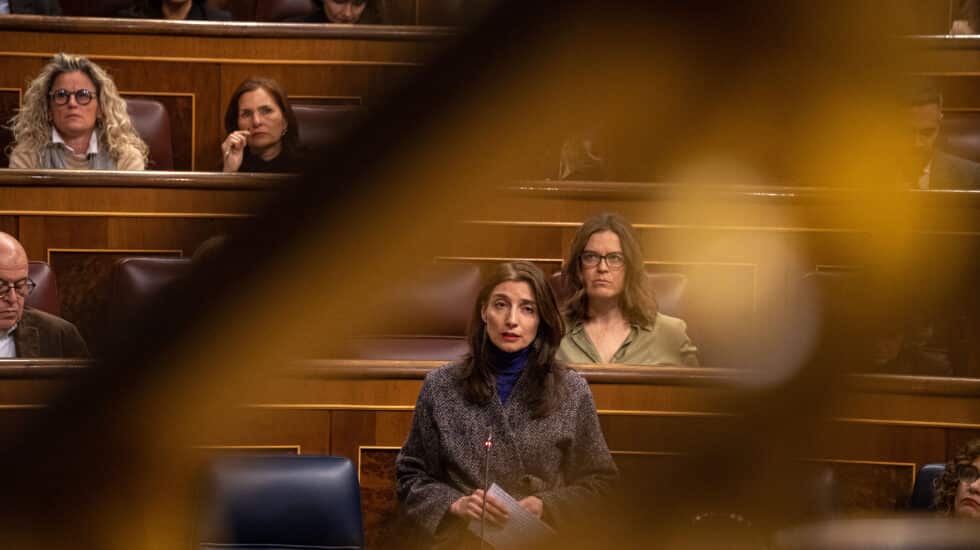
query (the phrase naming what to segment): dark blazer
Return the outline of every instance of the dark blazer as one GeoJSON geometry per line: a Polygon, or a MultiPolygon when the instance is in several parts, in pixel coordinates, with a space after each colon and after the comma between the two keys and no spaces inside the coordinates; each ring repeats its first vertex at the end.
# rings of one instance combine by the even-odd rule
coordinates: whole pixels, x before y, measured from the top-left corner
{"type": "Polygon", "coordinates": [[[17,358],[85,358],[89,356],[88,348],[76,327],[71,323],[61,318],[36,309],[25,306],[23,314],[14,333],[17,358]]]}
{"type": "Polygon", "coordinates": [[[929,189],[980,189],[980,164],[936,150],[933,157],[930,169],[929,189]]]}
{"type": "Polygon", "coordinates": [[[16,14],[60,15],[62,14],[61,8],[59,0],[9,0],[11,13],[16,14]]]}

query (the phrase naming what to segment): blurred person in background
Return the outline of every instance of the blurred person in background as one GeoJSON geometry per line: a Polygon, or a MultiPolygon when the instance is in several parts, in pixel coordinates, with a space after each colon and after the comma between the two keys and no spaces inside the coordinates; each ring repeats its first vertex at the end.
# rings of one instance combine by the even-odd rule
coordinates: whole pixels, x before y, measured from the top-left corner
{"type": "Polygon", "coordinates": [[[910,133],[907,148],[899,164],[900,178],[905,187],[924,189],[967,189],[980,188],[980,164],[937,150],[937,142],[942,128],[943,112],[943,99],[941,93],[931,85],[922,85],[915,88],[906,99],[906,110],[907,122],[910,133]]]}

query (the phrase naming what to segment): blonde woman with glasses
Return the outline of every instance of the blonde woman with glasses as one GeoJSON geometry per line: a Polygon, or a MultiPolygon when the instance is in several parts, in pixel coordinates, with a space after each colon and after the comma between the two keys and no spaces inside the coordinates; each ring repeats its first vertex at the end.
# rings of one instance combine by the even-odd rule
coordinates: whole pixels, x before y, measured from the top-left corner
{"type": "Polygon", "coordinates": [[[10,168],[33,169],[38,168],[89,170],[144,170],[149,149],[135,130],[127,113],[125,100],[120,96],[112,79],[101,67],[83,57],[59,53],[44,68],[39,75],[28,85],[22,106],[9,123],[14,135],[14,142],[10,155],[10,168]]]}

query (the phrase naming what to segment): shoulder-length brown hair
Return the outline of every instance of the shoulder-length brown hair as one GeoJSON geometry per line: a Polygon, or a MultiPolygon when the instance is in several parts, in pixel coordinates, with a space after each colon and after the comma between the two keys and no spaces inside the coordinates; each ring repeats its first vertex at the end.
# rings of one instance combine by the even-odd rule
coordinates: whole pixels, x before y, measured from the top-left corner
{"type": "Polygon", "coordinates": [[[946,466],[944,472],[935,479],[935,493],[934,502],[936,510],[947,515],[952,515],[955,506],[955,502],[959,481],[956,470],[958,464],[972,464],[980,455],[980,439],[975,439],[966,443],[946,466]]]}
{"type": "Polygon", "coordinates": [[[563,373],[564,366],[557,363],[555,357],[564,333],[563,323],[556,299],[541,270],[530,262],[516,261],[500,264],[486,280],[473,310],[468,337],[470,351],[463,359],[463,380],[464,394],[469,401],[481,404],[487,404],[494,394],[496,368],[492,363],[492,344],[487,333],[482,314],[495,287],[503,282],[512,281],[526,282],[530,287],[535,299],[539,322],[536,337],[532,343],[524,374],[531,386],[532,400],[532,416],[537,418],[546,416],[553,411],[559,398],[559,378],[563,373]]]}
{"type": "Polygon", "coordinates": [[[258,77],[252,77],[242,82],[234,92],[228,104],[225,115],[225,127],[227,134],[239,130],[238,123],[239,116],[238,107],[240,97],[245,93],[259,89],[263,89],[273,97],[285,117],[287,124],[286,132],[281,139],[284,149],[296,150],[299,143],[299,127],[294,113],[288,100],[288,96],[278,82],[270,78],[258,77]]]}
{"type": "Polygon", "coordinates": [[[614,213],[602,213],[587,219],[582,225],[573,239],[565,265],[565,283],[570,293],[564,305],[565,316],[571,324],[586,320],[588,316],[588,296],[583,282],[581,257],[592,234],[611,230],[618,236],[625,259],[625,287],[619,298],[619,306],[628,321],[643,326],[653,325],[658,309],[657,302],[647,282],[647,277],[643,265],[643,253],[632,226],[621,215],[614,213]]]}

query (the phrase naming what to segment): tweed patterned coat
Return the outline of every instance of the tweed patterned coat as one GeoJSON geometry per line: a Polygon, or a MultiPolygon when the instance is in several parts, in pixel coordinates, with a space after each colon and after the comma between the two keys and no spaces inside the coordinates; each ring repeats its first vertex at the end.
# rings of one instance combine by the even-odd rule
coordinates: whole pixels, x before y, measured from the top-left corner
{"type": "Polygon", "coordinates": [[[485,456],[484,443],[492,426],[493,433],[489,477],[518,500],[534,494],[544,503],[544,520],[561,532],[563,526],[582,518],[582,514],[601,506],[601,500],[612,488],[618,475],[601,430],[590,390],[586,381],[573,370],[558,366],[555,378],[560,397],[556,410],[544,418],[532,418],[530,407],[530,386],[523,375],[519,378],[506,404],[502,405],[496,393],[487,405],[468,402],[463,393],[461,364],[451,364],[428,373],[417,401],[410,433],[397,459],[397,490],[403,513],[414,523],[439,542],[465,536],[465,522],[448,513],[451,503],[483,485],[485,456]]]}

